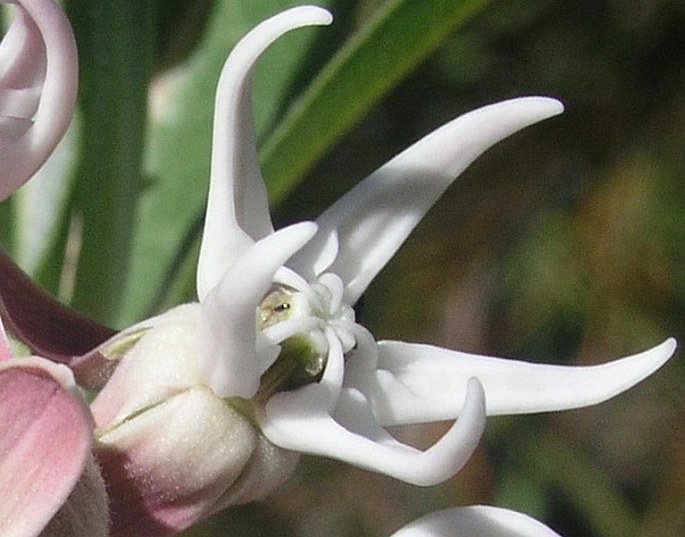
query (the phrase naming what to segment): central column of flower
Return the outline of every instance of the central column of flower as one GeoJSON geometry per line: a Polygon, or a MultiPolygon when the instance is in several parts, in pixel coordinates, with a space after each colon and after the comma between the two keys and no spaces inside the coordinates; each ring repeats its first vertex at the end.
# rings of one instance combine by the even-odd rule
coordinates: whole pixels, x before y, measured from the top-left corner
{"type": "Polygon", "coordinates": [[[258,320],[259,328],[272,346],[280,346],[280,351],[276,360],[261,378],[259,390],[254,400],[258,403],[265,403],[275,392],[292,390],[313,382],[329,385],[336,393],[341,388],[344,374],[344,363],[348,353],[358,344],[355,334],[366,330],[356,323],[354,309],[343,301],[344,284],[338,276],[332,273],[323,274],[311,283],[285,267],[277,271],[274,286],[261,302],[258,309],[258,320]]]}

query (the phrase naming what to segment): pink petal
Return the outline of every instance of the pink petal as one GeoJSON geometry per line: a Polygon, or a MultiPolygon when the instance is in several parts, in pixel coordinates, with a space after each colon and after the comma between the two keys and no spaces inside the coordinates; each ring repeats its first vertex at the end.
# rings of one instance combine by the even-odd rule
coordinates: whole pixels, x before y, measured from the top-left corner
{"type": "Polygon", "coordinates": [[[6,537],[36,535],[42,530],[66,500],[82,473],[90,450],[92,423],[87,409],[74,393],[71,375],[66,367],[53,364],[41,358],[13,358],[0,363],[0,477],[0,535],[6,537]]]}

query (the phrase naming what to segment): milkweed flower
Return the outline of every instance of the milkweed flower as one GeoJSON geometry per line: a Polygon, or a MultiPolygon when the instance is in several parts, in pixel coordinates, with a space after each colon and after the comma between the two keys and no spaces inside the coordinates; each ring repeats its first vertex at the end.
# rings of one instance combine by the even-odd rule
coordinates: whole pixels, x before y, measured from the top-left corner
{"type": "Polygon", "coordinates": [[[480,505],[448,509],[429,514],[395,532],[391,537],[560,537],[557,533],[541,523],[523,514],[500,508],[480,505]]]}
{"type": "Polygon", "coordinates": [[[198,303],[184,305],[130,328],[71,364],[79,381],[99,392],[91,406],[97,425],[95,450],[109,488],[113,519],[112,535],[169,535],[222,508],[264,496],[292,472],[298,452],[331,457],[417,485],[431,485],[452,477],[467,461],[482,434],[486,415],[537,412],[575,408],[601,402],[629,388],[656,370],[672,355],[675,345],[671,339],[643,353],[594,367],[562,367],[473,355],[427,345],[377,340],[356,320],[353,305],[445,188],[481,153],[510,134],[563,111],[559,101],[542,97],[524,97],[486,106],[447,123],[387,163],[335,203],[316,220],[274,231],[258,164],[250,114],[250,72],[261,53],[282,34],[302,26],[330,24],[331,14],[320,8],[305,6],[286,11],[260,24],[240,41],[225,63],[217,91],[209,196],[197,278],[198,303]],[[388,426],[456,419],[444,437],[424,452],[398,441],[385,430],[388,426]]]}
{"type": "Polygon", "coordinates": [[[575,408],[601,402],[627,389],[660,367],[672,354],[676,345],[671,339],[646,352],[603,365],[588,367],[565,367],[478,356],[430,346],[392,341],[378,341],[354,319],[354,304],[439,196],[473,160],[496,142],[525,127],[560,113],[564,107],[556,100],[542,97],[524,97],[486,106],[447,123],[399,154],[348,192],[315,220],[274,231],[269,212],[265,185],[260,174],[250,116],[250,73],[259,55],[284,32],[301,26],[330,23],[330,15],[323,9],[307,6],[288,10],[259,25],[240,42],[226,62],[217,92],[209,198],[197,276],[200,317],[198,337],[200,375],[217,396],[250,400],[261,429],[270,442],[287,449],[333,457],[419,485],[431,485],[452,476],[467,459],[482,432],[484,414],[527,413],[575,408]],[[384,430],[388,426],[458,418],[455,424],[438,443],[423,453],[396,441],[384,430]]]}
{"type": "MultiPolygon", "coordinates": [[[[226,62],[218,88],[209,200],[197,278],[198,303],[183,306],[126,330],[80,358],[51,352],[52,357],[69,362],[71,369],[40,357],[13,357],[0,325],[0,493],[0,529],[3,535],[161,536],[174,534],[215,511],[262,497],[282,482],[294,469],[298,452],[329,456],[418,485],[430,485],[448,479],[465,464],[482,434],[486,415],[557,410],[594,404],[614,396],[652,373],[668,359],[676,346],[672,340],[638,355],[588,369],[547,366],[466,354],[425,345],[376,340],[355,318],[354,304],[437,198],[474,159],[495,143],[522,128],[562,112],[562,105],[551,98],[527,97],[487,106],[458,118],[425,137],[372,174],[317,219],[275,231],[270,218],[265,187],[258,168],[248,100],[251,69],[262,52],[283,33],[303,26],[329,24],[332,16],[323,9],[307,6],[288,10],[262,23],[242,40],[226,62]],[[444,437],[424,452],[393,439],[385,427],[446,419],[456,420],[444,437]],[[98,392],[90,408],[96,429],[76,387],[74,374],[82,385],[98,392]],[[89,453],[93,447],[102,475],[89,453]]],[[[14,1],[16,15],[0,47],[0,200],[8,196],[40,167],[66,131],[74,109],[76,86],[76,51],[69,25],[59,7],[51,0],[14,1]]],[[[439,536],[451,530],[493,535],[555,535],[523,515],[487,507],[469,507],[433,514],[399,531],[394,537],[439,536]]],[[[17,317],[11,290],[4,286],[0,309],[18,333],[33,323],[17,317]]],[[[49,349],[76,348],[72,338],[54,343],[42,327],[28,337],[49,349]]],[[[109,333],[62,309],[61,321],[88,328],[97,340],[109,333]]],[[[2,272],[16,278],[18,273],[3,256],[2,272]]],[[[30,289],[21,278],[14,294],[30,289]]]]}

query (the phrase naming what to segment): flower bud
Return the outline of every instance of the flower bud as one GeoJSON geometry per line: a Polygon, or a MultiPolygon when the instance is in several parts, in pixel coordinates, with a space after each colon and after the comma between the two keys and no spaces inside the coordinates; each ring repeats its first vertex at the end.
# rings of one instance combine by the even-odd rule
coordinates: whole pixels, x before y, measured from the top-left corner
{"type": "MultiPolygon", "coordinates": [[[[280,484],[294,469],[297,455],[277,448],[268,442],[254,425],[248,405],[218,397],[202,382],[198,373],[197,326],[199,319],[199,304],[182,306],[133,329],[135,342],[124,354],[113,374],[91,405],[96,424],[95,453],[108,486],[111,514],[111,535],[144,536],[170,535],[227,506],[261,497],[280,484]]],[[[117,349],[122,338],[131,339],[130,331],[107,343],[100,351],[106,355],[109,349],[117,349]]]]}

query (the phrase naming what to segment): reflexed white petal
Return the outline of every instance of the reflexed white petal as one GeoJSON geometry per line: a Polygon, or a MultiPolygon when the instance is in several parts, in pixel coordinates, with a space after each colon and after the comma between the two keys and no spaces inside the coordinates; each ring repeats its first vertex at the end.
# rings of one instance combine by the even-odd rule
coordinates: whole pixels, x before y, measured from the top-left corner
{"type": "Polygon", "coordinates": [[[390,537],[560,537],[557,533],[538,521],[524,514],[505,509],[487,506],[470,506],[466,507],[448,509],[432,513],[406,526],[395,533],[390,537]]]}
{"type": "Polygon", "coordinates": [[[305,222],[285,228],[257,242],[249,249],[227,270],[219,284],[206,297],[201,303],[201,320],[198,333],[200,375],[219,397],[238,396],[249,398],[255,395],[259,384],[259,378],[264,371],[263,361],[256,356],[257,346],[256,308],[271,285],[274,274],[287,259],[313,236],[317,227],[313,223],[305,222]]]}
{"type": "Polygon", "coordinates": [[[340,394],[336,414],[337,421],[328,413],[329,395],[325,387],[315,384],[306,386],[295,391],[278,393],[268,401],[264,410],[258,417],[263,433],[273,443],[286,449],[334,458],[376,472],[388,475],[415,485],[428,486],[439,483],[453,476],[469,459],[479,440],[485,426],[484,397],[481,385],[476,379],[471,379],[468,384],[462,410],[462,416],[438,442],[424,452],[398,442],[388,435],[374,420],[361,393],[355,390],[343,389],[340,394]]]}
{"type": "Polygon", "coordinates": [[[250,244],[250,239],[258,240],[273,231],[268,208],[266,189],[259,170],[250,108],[250,78],[255,62],[268,46],[288,31],[305,26],[330,24],[332,17],[326,10],[312,6],[302,6],[287,10],[259,24],[242,39],[230,54],[221,73],[216,98],[210,185],[207,210],[198,270],[198,294],[201,300],[218,283],[224,272],[250,244]]]}
{"type": "Polygon", "coordinates": [[[369,398],[378,422],[386,425],[433,421],[453,418],[459,415],[465,380],[476,376],[485,387],[487,415],[517,414],[554,411],[584,407],[605,401],[628,389],[650,375],[665,363],[675,351],[676,343],[672,338],[659,345],[641,353],[603,364],[588,366],[571,366],[549,365],[476,355],[426,345],[387,341],[378,342],[379,370],[375,380],[366,382],[357,380],[365,385],[359,387],[369,398]],[[424,401],[420,406],[414,398],[408,397],[407,389],[424,401]]]}
{"type": "Polygon", "coordinates": [[[425,213],[461,172],[483,152],[502,139],[527,126],[560,113],[564,107],[554,99],[539,97],[527,97],[502,102],[481,108],[461,116],[431,133],[391,160],[359,184],[324,212],[317,221],[319,231],[314,239],[289,262],[289,266],[310,280],[314,277],[312,271],[332,233],[338,233],[339,255],[329,270],[339,275],[346,284],[346,298],[351,304],[356,301],[376,275],[393,255],[425,213]]]}

